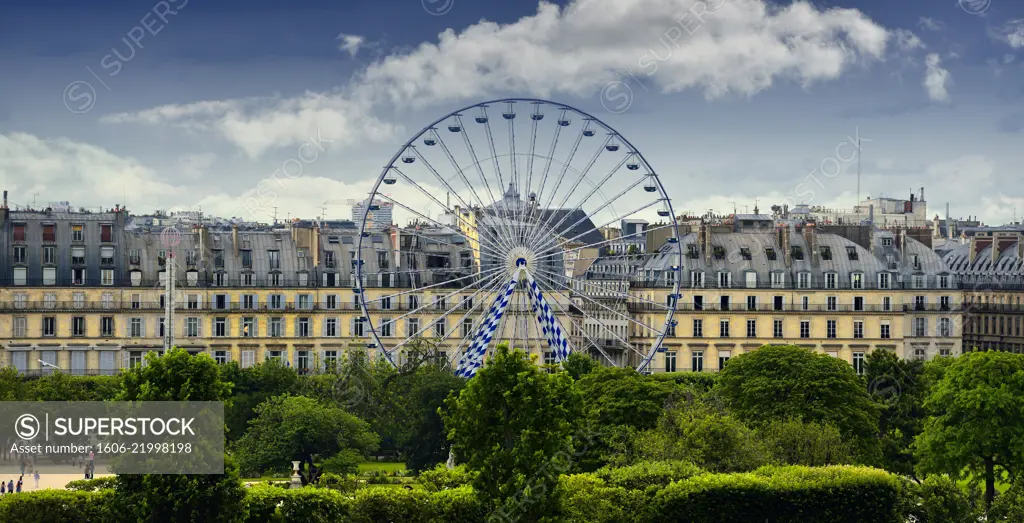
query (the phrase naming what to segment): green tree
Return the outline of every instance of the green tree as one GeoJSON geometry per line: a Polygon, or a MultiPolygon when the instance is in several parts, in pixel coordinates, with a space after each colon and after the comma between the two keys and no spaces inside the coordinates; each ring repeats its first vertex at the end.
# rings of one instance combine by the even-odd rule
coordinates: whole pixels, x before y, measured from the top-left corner
{"type": "Polygon", "coordinates": [[[27,401],[34,398],[29,397],[30,393],[24,379],[14,367],[9,366],[0,368],[0,401],[27,401]]]}
{"type": "Polygon", "coordinates": [[[230,407],[226,408],[225,413],[229,441],[237,441],[245,432],[249,423],[256,415],[255,408],[270,397],[294,392],[298,389],[299,381],[297,372],[276,360],[269,360],[244,369],[235,362],[230,362],[220,368],[224,379],[233,383],[233,394],[230,407]]]}
{"type": "Polygon", "coordinates": [[[120,379],[116,376],[75,376],[59,371],[53,373],[30,382],[30,393],[33,399],[40,401],[103,401],[110,400],[116,397],[120,391],[120,379]]]}
{"type": "Polygon", "coordinates": [[[984,481],[986,509],[990,507],[995,495],[995,482],[1004,474],[1014,480],[1024,467],[1024,355],[999,352],[975,352],[963,355],[948,366],[941,380],[933,389],[924,405],[933,416],[925,421],[924,429],[915,442],[916,454],[920,460],[919,471],[926,473],[944,473],[956,478],[980,478],[984,481]]]}
{"type": "Polygon", "coordinates": [[[597,369],[600,366],[596,360],[588,355],[578,352],[571,352],[562,366],[574,380],[578,380],[597,369]]]}
{"type": "Polygon", "coordinates": [[[600,367],[582,377],[575,384],[584,402],[585,420],[594,436],[590,441],[578,442],[587,447],[580,457],[580,468],[585,471],[593,471],[608,463],[625,464],[631,462],[635,457],[636,450],[633,446],[638,433],[655,427],[676,387],[674,383],[655,379],[644,375],[631,368],[600,367]]]}
{"type": "Polygon", "coordinates": [[[474,490],[497,509],[507,516],[530,522],[538,521],[540,517],[553,515],[557,509],[557,499],[552,495],[560,473],[568,472],[572,462],[573,435],[582,412],[581,401],[570,376],[563,372],[549,374],[534,364],[528,355],[519,350],[511,351],[505,343],[498,345],[489,361],[467,384],[459,396],[449,399],[442,415],[457,458],[478,474],[473,482],[474,490]]]}
{"type": "Polygon", "coordinates": [[[409,470],[420,472],[448,459],[450,446],[444,424],[439,411],[444,405],[446,399],[459,393],[465,385],[465,380],[454,375],[448,367],[429,364],[419,368],[412,374],[401,379],[396,385],[401,386],[400,405],[396,410],[401,427],[398,433],[399,447],[409,470]]]}
{"type": "Polygon", "coordinates": [[[655,429],[644,432],[639,436],[637,445],[644,459],[654,461],[686,461],[711,472],[744,472],[753,470],[769,463],[769,450],[753,431],[732,415],[699,401],[677,403],[666,410],[655,429]]]}
{"type": "Polygon", "coordinates": [[[865,463],[875,463],[880,459],[877,435],[878,429],[878,407],[869,395],[863,381],[848,363],[830,356],[818,354],[798,346],[766,346],[731,359],[719,376],[717,389],[730,408],[741,420],[757,425],[762,425],[774,420],[796,419],[833,424],[857,450],[859,460],[865,463]]]}
{"type": "MultiPolygon", "coordinates": [[[[153,523],[171,523],[184,521],[228,523],[241,520],[242,503],[245,493],[240,483],[236,465],[230,457],[225,456],[225,474],[213,475],[117,475],[115,512],[123,521],[153,523]]],[[[207,354],[191,355],[183,349],[173,348],[162,356],[152,352],[147,356],[145,365],[121,373],[122,389],[117,398],[124,401],[224,401],[230,396],[231,384],[221,380],[216,362],[207,354]]]]}
{"type": "Polygon", "coordinates": [[[299,396],[284,395],[271,398],[256,408],[257,415],[250,423],[250,427],[234,447],[244,474],[258,474],[270,470],[289,470],[291,461],[300,461],[300,473],[303,485],[316,482],[320,472],[317,464],[346,450],[353,450],[365,457],[379,446],[379,439],[366,422],[338,407],[326,404],[315,399],[299,396]]]}
{"type": "Polygon", "coordinates": [[[828,423],[806,422],[795,420],[774,420],[757,430],[757,436],[766,446],[772,458],[776,463],[784,465],[799,465],[817,467],[823,466],[849,464],[853,463],[853,449],[844,441],[840,432],[835,426],[828,423]]]}
{"type": "Polygon", "coordinates": [[[912,447],[914,439],[921,431],[926,414],[924,403],[929,385],[923,360],[915,359],[909,360],[898,357],[894,352],[886,350],[875,350],[867,356],[865,366],[868,391],[880,410],[879,427],[882,455],[882,466],[891,472],[913,477],[915,464],[912,447]]]}

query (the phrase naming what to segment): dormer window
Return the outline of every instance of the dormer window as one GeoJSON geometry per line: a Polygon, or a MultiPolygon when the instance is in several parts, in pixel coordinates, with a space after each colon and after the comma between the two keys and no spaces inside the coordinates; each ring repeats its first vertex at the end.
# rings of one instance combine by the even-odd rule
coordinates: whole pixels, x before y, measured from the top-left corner
{"type": "Polygon", "coordinates": [[[773,260],[771,261],[777,260],[777,256],[776,252],[774,248],[766,248],[765,251],[766,256],[768,260],[773,260]]]}
{"type": "Polygon", "coordinates": [[[804,260],[804,255],[803,250],[801,246],[791,246],[791,253],[792,259],[797,260],[804,260]]]}
{"type": "Polygon", "coordinates": [[[724,259],[725,255],[725,251],[724,247],[720,246],[713,246],[713,255],[715,259],[720,260],[724,259]]]}
{"type": "Polygon", "coordinates": [[[859,256],[856,247],[852,246],[847,246],[846,249],[849,260],[854,261],[858,260],[859,256]]]}
{"type": "Polygon", "coordinates": [[[885,247],[891,247],[893,244],[893,239],[890,237],[886,237],[882,238],[882,246],[885,247]]]}
{"type": "Polygon", "coordinates": [[[688,247],[687,252],[687,257],[690,259],[696,259],[699,257],[699,253],[698,248],[696,244],[691,243],[686,247],[688,247]]]}
{"type": "Polygon", "coordinates": [[[749,248],[743,247],[744,248],[740,248],[740,252],[741,256],[744,260],[751,260],[752,256],[751,252],[749,248]]]}
{"type": "Polygon", "coordinates": [[[829,246],[822,246],[820,249],[821,259],[827,261],[832,260],[832,255],[831,250],[829,246]]]}

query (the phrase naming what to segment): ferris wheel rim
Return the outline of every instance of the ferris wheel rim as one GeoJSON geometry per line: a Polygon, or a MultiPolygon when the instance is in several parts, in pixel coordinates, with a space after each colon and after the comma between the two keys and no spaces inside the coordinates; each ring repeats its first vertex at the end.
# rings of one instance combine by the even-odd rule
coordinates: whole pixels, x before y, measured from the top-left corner
{"type": "MultiPolygon", "coordinates": [[[[506,97],[473,103],[449,112],[423,127],[401,146],[382,169],[367,197],[367,201],[359,227],[359,235],[356,243],[355,274],[353,290],[359,297],[358,301],[363,320],[369,329],[369,341],[366,348],[379,350],[393,366],[397,366],[392,353],[385,348],[375,328],[365,295],[363,265],[363,240],[372,203],[380,192],[381,185],[389,172],[396,169],[396,162],[411,149],[415,149],[414,143],[430,131],[437,133],[437,125],[454,117],[461,117],[463,112],[478,108],[487,108],[493,104],[526,102],[536,105],[550,105],[557,110],[570,111],[602,127],[629,149],[629,153],[645,165],[649,175],[657,185],[657,189],[662,196],[658,201],[662,202],[668,213],[667,219],[671,226],[671,237],[676,239],[674,256],[677,260],[673,270],[678,272],[671,287],[673,297],[667,306],[664,327],[634,370],[643,372],[648,370],[655,355],[660,351],[671,326],[674,326],[673,319],[677,310],[680,293],[683,263],[682,246],[678,243],[680,239],[679,226],[671,199],[660,177],[639,148],[614,127],[588,112],[566,103],[532,97],[506,97]]],[[[512,151],[511,156],[526,155],[512,151]]]]}

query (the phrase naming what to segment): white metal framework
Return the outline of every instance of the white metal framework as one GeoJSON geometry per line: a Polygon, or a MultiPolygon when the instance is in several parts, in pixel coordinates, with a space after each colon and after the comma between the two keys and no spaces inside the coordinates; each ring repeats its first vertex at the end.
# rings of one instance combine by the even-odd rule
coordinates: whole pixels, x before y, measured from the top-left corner
{"type": "Polygon", "coordinates": [[[542,353],[547,362],[562,362],[572,350],[583,350],[614,365],[636,365],[639,371],[647,369],[673,323],[682,257],[675,214],[661,181],[640,152],[614,129],[592,116],[568,105],[535,99],[514,98],[479,103],[445,115],[424,128],[401,147],[382,170],[365,205],[354,261],[354,292],[364,316],[358,320],[369,327],[370,346],[394,364],[412,339],[429,338],[451,354],[459,375],[471,378],[482,364],[488,348],[501,341],[533,353],[542,353]],[[666,280],[673,290],[664,304],[629,296],[629,281],[641,275],[627,273],[655,257],[672,260],[666,269],[677,272],[666,280]],[[410,221],[400,227],[387,227],[368,218],[383,205],[391,206],[396,218],[410,221]],[[650,319],[665,316],[663,321],[644,321],[626,309],[627,301],[643,301],[650,319]],[[630,329],[650,342],[639,347],[628,342],[630,329]],[[617,226],[642,222],[647,227],[629,234],[617,226]],[[613,252],[627,240],[630,252],[613,252]],[[387,233],[392,241],[379,241],[387,233]]]}

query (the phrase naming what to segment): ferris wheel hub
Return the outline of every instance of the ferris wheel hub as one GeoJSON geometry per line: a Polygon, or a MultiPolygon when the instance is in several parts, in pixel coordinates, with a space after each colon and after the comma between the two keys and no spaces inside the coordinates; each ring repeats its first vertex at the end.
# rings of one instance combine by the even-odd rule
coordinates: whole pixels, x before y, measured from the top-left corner
{"type": "Polygon", "coordinates": [[[512,248],[506,256],[506,266],[510,271],[514,271],[534,265],[537,256],[534,250],[521,245],[512,248]]]}

